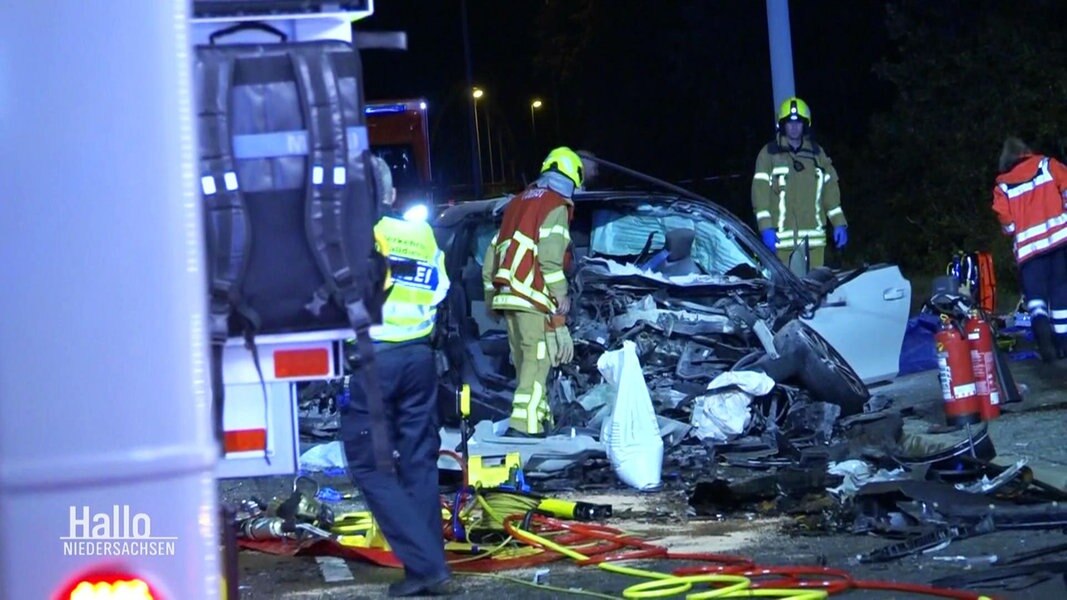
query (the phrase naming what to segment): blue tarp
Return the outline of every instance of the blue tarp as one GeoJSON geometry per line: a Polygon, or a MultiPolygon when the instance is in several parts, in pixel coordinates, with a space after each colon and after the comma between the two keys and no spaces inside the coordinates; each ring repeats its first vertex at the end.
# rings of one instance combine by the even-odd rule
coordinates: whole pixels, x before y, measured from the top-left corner
{"type": "MultiPolygon", "coordinates": [[[[903,342],[899,362],[899,376],[938,368],[934,338],[941,322],[936,316],[924,313],[909,319],[903,342]]],[[[1020,334],[1023,339],[1032,341],[1033,337],[1028,328],[1024,327],[1017,327],[1001,330],[1001,334],[1020,334]]],[[[1028,360],[1037,357],[1036,351],[1028,350],[1009,353],[1009,358],[1014,361],[1028,360]]]]}
{"type": "Polygon", "coordinates": [[[940,324],[939,319],[933,315],[922,313],[917,316],[909,319],[901,350],[899,362],[899,374],[902,375],[929,370],[937,368],[937,362],[934,338],[940,324]]]}

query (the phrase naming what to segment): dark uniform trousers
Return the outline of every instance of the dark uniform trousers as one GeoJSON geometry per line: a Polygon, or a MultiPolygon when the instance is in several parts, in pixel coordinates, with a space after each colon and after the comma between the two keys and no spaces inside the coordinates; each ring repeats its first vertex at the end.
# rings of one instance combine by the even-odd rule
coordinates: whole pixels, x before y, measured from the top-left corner
{"type": "Polygon", "coordinates": [[[341,436],[353,481],[363,494],[368,506],[395,555],[404,565],[407,577],[433,581],[449,573],[443,547],[441,508],[437,464],[440,442],[437,409],[437,376],[433,353],[426,337],[412,342],[375,344],[376,360],[388,422],[398,456],[396,473],[392,474],[376,471],[366,395],[361,385],[352,385],[350,406],[342,411],[341,436]]]}
{"type": "Polygon", "coordinates": [[[1067,351],[1067,246],[1061,246],[1045,253],[1030,258],[1019,265],[1023,288],[1027,301],[1027,309],[1033,319],[1046,318],[1050,324],[1055,336],[1055,344],[1060,351],[1067,351]]]}

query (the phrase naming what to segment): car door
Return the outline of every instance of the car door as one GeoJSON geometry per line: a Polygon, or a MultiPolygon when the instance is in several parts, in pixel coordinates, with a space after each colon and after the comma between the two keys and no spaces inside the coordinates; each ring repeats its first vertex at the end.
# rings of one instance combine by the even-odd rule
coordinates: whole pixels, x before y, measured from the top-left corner
{"type": "Polygon", "coordinates": [[[910,311],[911,285],[896,265],[876,265],[826,296],[812,318],[803,320],[819,333],[845,358],[864,382],[869,384],[895,378],[899,370],[899,357],[910,311]]]}

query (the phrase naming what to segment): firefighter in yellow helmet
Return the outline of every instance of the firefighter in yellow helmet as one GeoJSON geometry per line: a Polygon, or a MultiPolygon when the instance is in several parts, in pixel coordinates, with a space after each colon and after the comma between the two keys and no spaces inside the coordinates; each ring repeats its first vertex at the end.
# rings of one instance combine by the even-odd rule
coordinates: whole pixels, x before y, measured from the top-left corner
{"type": "Polygon", "coordinates": [[[500,229],[487,248],[482,275],[486,304],[494,318],[505,317],[512,360],[517,373],[517,384],[513,399],[508,435],[543,436],[553,425],[546,392],[547,377],[551,368],[570,361],[573,357],[573,343],[565,320],[572,304],[564,271],[570,240],[569,226],[573,210],[572,196],[583,184],[583,166],[580,157],[568,147],[559,147],[549,153],[542,164],[540,177],[525,190],[510,201],[504,211],[500,229]]]}
{"type": "Polygon", "coordinates": [[[780,105],[776,138],[765,146],[758,155],[752,184],[751,199],[758,227],[765,245],[776,251],[783,261],[787,261],[792,251],[806,239],[810,250],[810,269],[824,264],[824,249],[827,243],[827,219],[832,226],[833,240],[837,248],[843,248],[847,242],[847,224],[841,204],[837,172],[824,149],[812,140],[810,133],[812,121],[810,109],[802,99],[791,96],[780,105]]]}

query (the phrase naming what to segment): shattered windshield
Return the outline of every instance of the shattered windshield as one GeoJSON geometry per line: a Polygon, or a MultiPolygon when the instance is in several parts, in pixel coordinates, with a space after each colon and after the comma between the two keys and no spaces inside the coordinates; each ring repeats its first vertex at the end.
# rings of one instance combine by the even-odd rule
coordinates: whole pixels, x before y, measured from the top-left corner
{"type": "MultiPolygon", "coordinates": [[[[572,237],[576,256],[633,257],[642,254],[651,234],[652,240],[647,255],[653,255],[666,247],[667,231],[679,229],[695,231],[691,257],[707,274],[723,275],[741,265],[753,268],[764,277],[769,277],[769,272],[717,223],[701,219],[693,214],[684,214],[659,207],[645,205],[625,212],[612,209],[597,209],[592,212],[592,227],[590,232],[580,231],[579,220],[572,224],[572,237]]],[[[498,228],[495,224],[483,224],[475,230],[474,260],[481,266],[486,249],[498,228]]]]}
{"type": "Polygon", "coordinates": [[[667,212],[663,209],[646,205],[625,213],[607,209],[598,210],[594,212],[592,233],[590,243],[591,254],[613,256],[639,255],[644,250],[651,233],[652,241],[649,251],[656,252],[665,248],[668,231],[678,229],[695,230],[695,238],[692,248],[692,258],[707,274],[722,275],[741,265],[751,266],[767,276],[766,270],[741,248],[735,240],[730,238],[719,224],[685,215],[667,212]]]}

